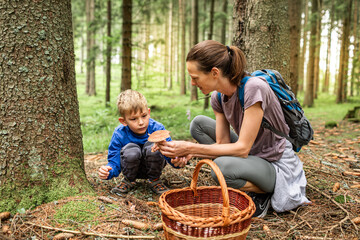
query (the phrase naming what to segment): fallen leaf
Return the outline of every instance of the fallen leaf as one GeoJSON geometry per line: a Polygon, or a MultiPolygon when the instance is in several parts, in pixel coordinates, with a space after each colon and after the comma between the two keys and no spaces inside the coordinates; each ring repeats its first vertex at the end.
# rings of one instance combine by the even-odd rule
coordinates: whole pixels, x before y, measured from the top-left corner
{"type": "Polygon", "coordinates": [[[332,192],[337,192],[340,188],[340,183],[338,182],[336,183],[335,183],[332,190],[334,191],[332,192]]]}
{"type": "Polygon", "coordinates": [[[74,234],[70,233],[60,233],[56,235],[55,235],[53,239],[55,240],[59,240],[68,239],[74,237],[74,234]]]}

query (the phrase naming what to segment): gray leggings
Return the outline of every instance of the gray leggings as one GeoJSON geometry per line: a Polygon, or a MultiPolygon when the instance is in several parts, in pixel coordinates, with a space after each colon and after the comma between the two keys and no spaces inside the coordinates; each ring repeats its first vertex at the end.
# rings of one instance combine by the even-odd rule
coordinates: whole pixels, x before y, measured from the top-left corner
{"type": "MultiPolygon", "coordinates": [[[[273,192],[276,179],[276,174],[275,169],[271,163],[261,158],[251,155],[245,158],[230,156],[222,156],[215,159],[214,161],[220,169],[228,186],[237,189],[243,187],[247,181],[251,182],[265,192],[273,192]]],[[[194,118],[190,126],[190,133],[195,140],[202,144],[212,144],[216,143],[216,121],[213,119],[206,116],[199,115],[194,118]]],[[[230,131],[231,142],[233,143],[237,141],[238,137],[236,133],[232,131],[230,131]]],[[[218,181],[214,172],[212,171],[212,176],[217,183],[218,181]]]]}

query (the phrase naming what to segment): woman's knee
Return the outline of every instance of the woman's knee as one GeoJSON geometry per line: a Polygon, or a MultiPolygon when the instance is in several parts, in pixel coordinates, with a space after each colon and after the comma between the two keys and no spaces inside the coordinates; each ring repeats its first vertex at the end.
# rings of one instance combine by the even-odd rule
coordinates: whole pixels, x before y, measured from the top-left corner
{"type": "Polygon", "coordinates": [[[201,128],[209,119],[214,120],[206,116],[202,115],[198,115],[191,121],[190,126],[190,132],[193,137],[200,133],[201,132],[201,128]]]}

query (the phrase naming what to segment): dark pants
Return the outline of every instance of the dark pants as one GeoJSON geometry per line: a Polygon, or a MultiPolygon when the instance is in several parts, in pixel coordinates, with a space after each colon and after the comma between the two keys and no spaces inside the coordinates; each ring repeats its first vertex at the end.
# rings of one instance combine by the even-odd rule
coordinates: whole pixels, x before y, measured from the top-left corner
{"type": "Polygon", "coordinates": [[[161,175],[162,171],[166,164],[166,161],[163,157],[159,151],[151,152],[151,148],[154,143],[146,142],[142,148],[138,144],[130,143],[124,146],[121,150],[121,166],[123,175],[130,181],[134,181],[137,179],[148,179],[153,180],[159,178],[161,175]]]}

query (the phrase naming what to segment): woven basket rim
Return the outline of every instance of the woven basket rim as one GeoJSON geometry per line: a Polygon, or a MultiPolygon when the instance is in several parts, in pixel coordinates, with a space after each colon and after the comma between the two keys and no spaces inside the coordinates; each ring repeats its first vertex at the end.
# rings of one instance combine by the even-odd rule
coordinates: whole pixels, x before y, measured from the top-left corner
{"type": "MultiPolygon", "coordinates": [[[[176,193],[181,192],[194,191],[190,187],[186,187],[181,189],[176,189],[170,190],[162,194],[159,199],[159,207],[161,208],[162,214],[165,214],[168,218],[172,220],[177,221],[183,224],[195,227],[202,227],[211,224],[212,227],[216,227],[223,226],[224,220],[222,216],[210,217],[212,218],[206,217],[190,216],[183,213],[175,209],[169,205],[166,200],[167,196],[176,193]]],[[[248,200],[249,206],[243,210],[236,213],[230,214],[229,219],[231,220],[229,224],[234,224],[248,219],[252,216],[255,211],[255,206],[251,198],[245,193],[237,189],[232,188],[228,187],[228,191],[232,191],[242,196],[248,200]]],[[[196,188],[198,192],[205,189],[214,189],[221,190],[221,186],[201,186],[196,188]]]]}

